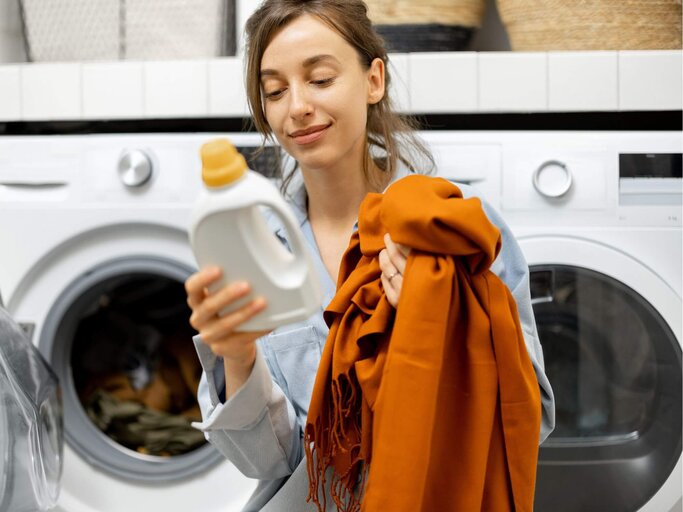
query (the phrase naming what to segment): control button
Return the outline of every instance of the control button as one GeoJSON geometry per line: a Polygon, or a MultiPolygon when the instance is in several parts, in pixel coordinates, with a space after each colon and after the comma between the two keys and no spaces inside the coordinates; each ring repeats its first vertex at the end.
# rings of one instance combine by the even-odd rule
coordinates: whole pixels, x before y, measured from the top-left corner
{"type": "Polygon", "coordinates": [[[142,150],[125,150],[120,157],[118,164],[118,172],[121,180],[127,187],[139,187],[148,182],[152,175],[153,171],[153,167],[152,162],[148,155],[142,150]]]}
{"type": "Polygon", "coordinates": [[[571,189],[573,182],[573,176],[568,166],[562,162],[555,160],[549,160],[540,165],[533,174],[532,179],[534,188],[542,195],[549,198],[558,198],[563,196],[571,189]]]}

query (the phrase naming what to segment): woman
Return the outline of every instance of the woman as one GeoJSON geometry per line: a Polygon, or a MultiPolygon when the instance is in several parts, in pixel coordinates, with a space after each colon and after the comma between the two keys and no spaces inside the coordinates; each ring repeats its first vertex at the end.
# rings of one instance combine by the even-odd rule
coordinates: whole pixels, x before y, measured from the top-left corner
{"type": "MultiPolygon", "coordinates": [[[[286,193],[310,246],[324,292],[324,307],[331,300],[342,255],[356,226],[359,205],[369,192],[379,192],[406,173],[413,156],[426,153],[410,132],[410,126],[393,113],[388,93],[388,61],[381,38],[373,31],[362,0],[266,0],[247,22],[246,70],[248,98],[256,126],[265,137],[273,137],[296,162],[299,171],[285,180],[286,193]]],[[[213,268],[194,273],[186,283],[192,326],[200,333],[195,342],[205,372],[198,392],[207,438],[246,475],[261,482],[244,510],[316,510],[306,502],[309,485],[303,453],[303,432],[318,362],[328,331],[321,312],[301,323],[266,332],[239,332],[241,324],[267,307],[265,299],[259,297],[233,314],[219,317],[217,312],[250,292],[248,283],[234,283],[211,295],[206,290],[220,276],[220,270],[213,268]]],[[[529,297],[528,269],[517,245],[497,213],[486,207],[487,216],[503,231],[503,248],[492,268],[513,293],[518,306],[527,347],[539,381],[544,411],[540,439],[545,439],[554,426],[552,393],[545,374],[529,297]]],[[[398,306],[408,250],[385,237],[386,249],[380,254],[381,282],[392,306],[398,306]]],[[[272,219],[274,232],[287,244],[287,233],[272,219]]],[[[464,186],[460,187],[466,196],[475,193],[464,186]]]]}

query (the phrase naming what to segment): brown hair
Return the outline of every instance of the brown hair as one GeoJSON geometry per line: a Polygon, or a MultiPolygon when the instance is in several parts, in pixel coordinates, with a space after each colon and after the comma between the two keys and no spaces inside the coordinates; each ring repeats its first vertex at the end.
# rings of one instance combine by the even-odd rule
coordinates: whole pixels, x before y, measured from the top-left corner
{"type": "MultiPolygon", "coordinates": [[[[260,76],[261,60],[266,48],[276,33],[290,22],[302,15],[307,14],[315,16],[335,30],[357,51],[362,66],[367,70],[375,58],[381,58],[385,65],[385,95],[379,102],[368,106],[366,151],[369,157],[375,158],[378,167],[388,176],[393,176],[400,160],[413,172],[417,172],[416,160],[424,173],[431,172],[434,163],[432,156],[422,142],[414,134],[417,124],[413,119],[396,115],[389,93],[391,81],[384,42],[374,29],[367,15],[367,7],[362,0],[265,0],[247,21],[246,30],[247,40],[245,66],[246,87],[249,106],[255,126],[265,139],[272,139],[273,135],[264,113],[260,76]]],[[[364,169],[365,178],[378,187],[386,182],[386,178],[369,176],[366,158],[364,169]]],[[[285,193],[293,171],[283,181],[282,189],[285,193]]]]}

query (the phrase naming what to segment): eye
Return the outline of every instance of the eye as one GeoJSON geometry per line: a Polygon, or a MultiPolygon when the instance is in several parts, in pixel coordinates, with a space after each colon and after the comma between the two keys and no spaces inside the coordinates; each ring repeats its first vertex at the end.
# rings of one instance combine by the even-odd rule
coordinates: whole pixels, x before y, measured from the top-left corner
{"type": "Polygon", "coordinates": [[[319,79],[315,80],[312,80],[311,83],[318,86],[323,86],[330,85],[334,80],[333,76],[328,78],[319,79]]]}
{"type": "Polygon", "coordinates": [[[264,95],[266,99],[271,100],[275,100],[280,98],[284,92],[284,89],[278,89],[273,91],[265,92],[264,90],[264,95]]]}

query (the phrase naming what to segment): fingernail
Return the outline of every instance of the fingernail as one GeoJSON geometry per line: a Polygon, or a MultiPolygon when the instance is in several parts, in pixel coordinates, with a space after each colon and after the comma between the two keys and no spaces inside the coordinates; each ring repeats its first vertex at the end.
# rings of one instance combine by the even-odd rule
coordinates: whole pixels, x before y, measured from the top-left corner
{"type": "Polygon", "coordinates": [[[246,282],[238,282],[235,284],[235,288],[238,293],[243,293],[249,290],[249,284],[246,282]]]}
{"type": "Polygon", "coordinates": [[[256,311],[260,310],[265,307],[266,303],[265,299],[262,297],[260,297],[255,299],[252,303],[252,308],[255,312],[256,311]]]}

